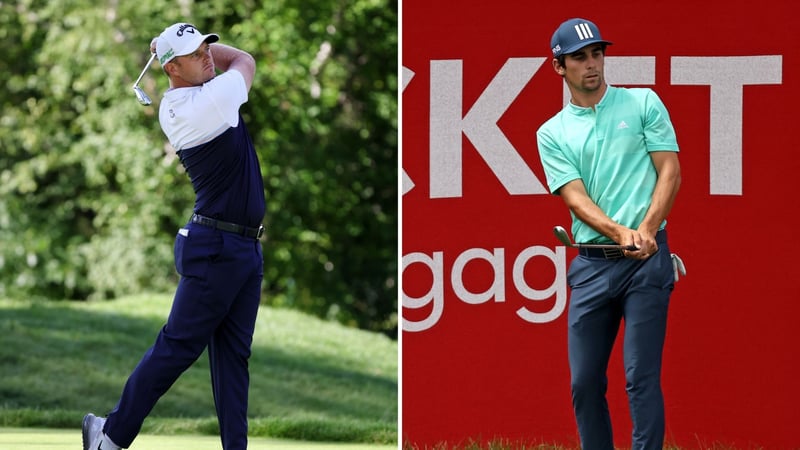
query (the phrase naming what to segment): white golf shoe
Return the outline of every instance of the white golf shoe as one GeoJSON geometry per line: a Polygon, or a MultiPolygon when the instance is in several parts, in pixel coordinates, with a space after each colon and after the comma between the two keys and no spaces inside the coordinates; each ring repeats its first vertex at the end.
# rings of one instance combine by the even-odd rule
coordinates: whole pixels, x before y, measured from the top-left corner
{"type": "Polygon", "coordinates": [[[96,417],[94,414],[89,413],[84,417],[82,425],[82,430],[83,450],[95,449],[101,441],[103,436],[103,427],[106,419],[96,417]]]}
{"type": "Polygon", "coordinates": [[[97,417],[94,414],[90,413],[84,417],[82,425],[82,430],[83,450],[118,450],[121,448],[109,442],[111,441],[103,434],[103,429],[106,419],[97,417]]]}

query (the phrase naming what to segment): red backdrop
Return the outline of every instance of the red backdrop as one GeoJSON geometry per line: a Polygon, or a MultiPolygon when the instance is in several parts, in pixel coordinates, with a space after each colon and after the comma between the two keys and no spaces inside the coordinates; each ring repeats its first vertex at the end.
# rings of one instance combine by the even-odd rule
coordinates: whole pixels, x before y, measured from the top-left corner
{"type": "MultiPolygon", "coordinates": [[[[593,19],[611,45],[605,69],[610,84],[652,86],[669,109],[678,137],[684,182],[669,221],[670,245],[685,261],[689,275],[677,282],[671,303],[663,376],[666,404],[668,441],[686,448],[707,448],[719,443],[744,448],[800,448],[797,425],[800,295],[789,281],[800,274],[794,205],[800,162],[796,138],[800,77],[800,35],[793,1],[781,0],[767,4],[747,2],[635,1],[541,3],[528,1],[402,1],[402,166],[403,172],[402,223],[402,440],[419,446],[496,439],[576,445],[577,437],[571,409],[566,352],[565,270],[575,251],[562,247],[551,234],[554,225],[570,226],[568,212],[559,198],[540,192],[545,180],[536,149],[535,130],[562,106],[562,82],[549,65],[549,40],[557,24],[571,17],[593,19]]],[[[609,402],[618,446],[630,446],[630,426],[619,345],[610,366],[609,402]]]]}

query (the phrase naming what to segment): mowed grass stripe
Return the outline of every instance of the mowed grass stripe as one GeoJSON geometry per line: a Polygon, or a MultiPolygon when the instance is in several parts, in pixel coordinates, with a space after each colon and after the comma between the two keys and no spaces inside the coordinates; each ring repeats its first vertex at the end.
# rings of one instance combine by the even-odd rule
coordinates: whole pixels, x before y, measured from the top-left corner
{"type": "MultiPolygon", "coordinates": [[[[0,448],[18,450],[73,450],[81,447],[81,438],[80,431],[74,431],[42,429],[0,428],[0,448]]],[[[221,446],[219,438],[210,436],[169,436],[144,434],[139,436],[131,447],[132,450],[141,449],[200,450],[219,450],[221,446]]],[[[249,438],[248,450],[388,450],[397,448],[392,445],[306,442],[269,438],[257,438],[249,438]]]]}

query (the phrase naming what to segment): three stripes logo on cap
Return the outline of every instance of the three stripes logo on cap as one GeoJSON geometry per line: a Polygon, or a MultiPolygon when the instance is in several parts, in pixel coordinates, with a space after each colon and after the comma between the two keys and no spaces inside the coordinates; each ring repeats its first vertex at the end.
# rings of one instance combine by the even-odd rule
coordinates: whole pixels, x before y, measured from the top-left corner
{"type": "Polygon", "coordinates": [[[584,40],[589,38],[593,38],[594,36],[588,24],[586,23],[581,23],[574,26],[580,40],[584,40]]]}

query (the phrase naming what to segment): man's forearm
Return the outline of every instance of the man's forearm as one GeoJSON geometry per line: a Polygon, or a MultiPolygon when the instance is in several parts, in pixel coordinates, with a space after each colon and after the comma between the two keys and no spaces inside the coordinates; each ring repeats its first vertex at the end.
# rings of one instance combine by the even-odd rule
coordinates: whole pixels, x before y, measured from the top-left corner
{"type": "Polygon", "coordinates": [[[681,179],[680,166],[677,159],[677,155],[672,153],[655,153],[653,155],[658,174],[658,179],[653,193],[651,198],[652,200],[645,217],[639,227],[639,232],[646,232],[650,235],[655,235],[664,219],[666,218],[671,210],[681,184],[681,179]]]}
{"type": "Polygon", "coordinates": [[[216,68],[223,72],[227,71],[238,59],[248,59],[252,60],[252,56],[245,52],[234,47],[219,43],[214,43],[210,45],[212,55],[216,68]]]}
{"type": "Polygon", "coordinates": [[[559,190],[560,195],[571,212],[580,220],[596,231],[620,244],[628,245],[630,243],[625,241],[627,228],[615,222],[598,206],[592,200],[586,191],[582,180],[578,179],[568,183],[559,190]]]}
{"type": "Polygon", "coordinates": [[[234,69],[241,73],[245,81],[248,92],[251,87],[255,73],[255,59],[248,53],[233,47],[223,44],[215,43],[210,45],[212,55],[216,68],[223,72],[234,69]]]}

